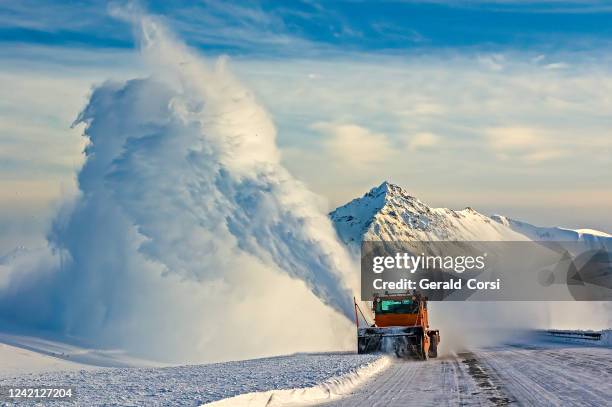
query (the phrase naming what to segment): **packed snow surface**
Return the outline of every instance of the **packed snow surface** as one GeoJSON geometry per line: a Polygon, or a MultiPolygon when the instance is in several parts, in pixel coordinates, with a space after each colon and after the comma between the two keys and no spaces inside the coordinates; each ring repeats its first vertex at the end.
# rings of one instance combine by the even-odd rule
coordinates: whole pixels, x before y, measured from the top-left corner
{"type": "Polygon", "coordinates": [[[48,385],[52,383],[76,387],[79,405],[177,405],[193,406],[250,392],[311,387],[335,377],[342,376],[379,359],[382,355],[360,355],[348,353],[321,353],[317,354],[303,354],[202,365],[192,365],[157,368],[106,368],[91,370],[49,372],[41,374],[11,375],[0,374],[0,384],[4,385],[25,386],[48,385]]]}
{"type": "Polygon", "coordinates": [[[386,370],[351,395],[325,405],[350,407],[391,406],[503,406],[508,405],[541,406],[608,406],[612,396],[612,349],[563,343],[553,343],[543,340],[534,342],[514,343],[488,348],[461,351],[452,356],[429,360],[425,363],[406,362],[397,360],[386,370]]]}
{"type": "MultiPolygon", "coordinates": [[[[462,350],[425,362],[391,359],[386,368],[344,393],[345,397],[333,399],[332,405],[348,406],[435,405],[503,405],[516,403],[522,405],[606,405],[612,394],[612,349],[590,343],[573,343],[573,339],[550,338],[538,331],[510,342],[490,347],[478,347],[462,350]]],[[[154,368],[93,368],[76,370],[63,364],[49,365],[52,358],[31,352],[22,362],[28,364],[45,362],[48,371],[25,374],[0,370],[0,385],[31,386],[52,384],[77,387],[78,405],[186,405],[193,406],[220,400],[231,402],[230,398],[249,393],[311,388],[341,377],[350,377],[354,372],[381,360],[381,355],[361,355],[346,353],[303,354],[212,364],[154,368]]],[[[295,402],[300,394],[299,389],[289,401],[295,402]]]]}
{"type": "Polygon", "coordinates": [[[4,343],[0,343],[0,382],[2,377],[36,372],[39,373],[51,371],[68,370],[79,370],[87,368],[87,366],[48,355],[38,353],[32,350],[12,346],[4,343]]]}
{"type": "Polygon", "coordinates": [[[163,363],[137,358],[123,351],[114,349],[91,348],[74,341],[70,343],[39,333],[38,336],[9,333],[0,333],[0,377],[20,373],[34,373],[48,371],[92,369],[98,367],[161,367],[163,363]]]}

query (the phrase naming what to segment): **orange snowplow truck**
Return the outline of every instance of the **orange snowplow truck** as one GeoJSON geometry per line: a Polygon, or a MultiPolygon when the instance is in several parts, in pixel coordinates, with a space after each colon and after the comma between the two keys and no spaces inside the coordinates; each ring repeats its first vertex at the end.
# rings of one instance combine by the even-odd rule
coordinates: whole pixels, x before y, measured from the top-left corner
{"type": "Polygon", "coordinates": [[[372,311],[374,315],[374,323],[366,327],[359,327],[358,311],[366,322],[367,320],[355,300],[355,316],[357,327],[357,348],[359,354],[381,351],[392,351],[400,358],[414,358],[424,360],[437,357],[440,336],[438,330],[429,330],[427,303],[427,298],[417,293],[407,294],[386,294],[382,296],[375,296],[372,302],[372,311]]]}

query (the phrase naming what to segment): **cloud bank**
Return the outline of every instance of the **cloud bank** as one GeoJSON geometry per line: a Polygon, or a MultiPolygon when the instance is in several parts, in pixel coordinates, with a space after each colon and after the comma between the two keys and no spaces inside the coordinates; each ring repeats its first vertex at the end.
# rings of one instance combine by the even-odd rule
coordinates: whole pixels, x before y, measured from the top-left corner
{"type": "Polygon", "coordinates": [[[158,359],[195,361],[245,357],[284,352],[347,347],[352,339],[332,333],[346,331],[353,306],[350,301],[357,267],[339,242],[317,196],[309,192],[283,168],[275,141],[276,133],[273,123],[251,93],[234,78],[222,59],[212,67],[175,39],[154,18],[142,17],[136,23],[141,33],[143,59],[154,76],[125,82],[107,82],[96,88],[75,123],[85,123],[86,161],[78,176],[79,196],[58,214],[49,237],[50,250],[39,254],[38,261],[28,265],[3,265],[0,283],[0,318],[23,327],[43,329],[84,338],[100,346],[117,346],[158,359]]]}

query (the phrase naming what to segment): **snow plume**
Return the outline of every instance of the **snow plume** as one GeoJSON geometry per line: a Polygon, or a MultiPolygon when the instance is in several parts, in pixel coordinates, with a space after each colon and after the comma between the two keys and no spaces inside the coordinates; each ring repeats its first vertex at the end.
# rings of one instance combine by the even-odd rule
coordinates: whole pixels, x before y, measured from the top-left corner
{"type": "Polygon", "coordinates": [[[358,268],[337,238],[318,198],[308,191],[283,168],[275,141],[275,127],[266,112],[230,73],[223,58],[212,66],[172,37],[156,20],[145,16],[137,22],[141,35],[143,57],[153,77],[120,83],[106,83],[96,89],[76,123],[85,123],[85,134],[89,139],[85,163],[78,176],[80,196],[56,218],[49,240],[54,256],[49,266],[5,271],[0,286],[0,318],[29,327],[43,328],[88,339],[99,346],[119,346],[137,353],[168,360],[218,360],[289,352],[351,347],[354,338],[348,318],[352,315],[351,297],[358,268]]]}
{"type": "Polygon", "coordinates": [[[510,301],[506,302],[433,302],[429,304],[431,326],[441,331],[440,351],[442,355],[458,353],[466,350],[509,343],[525,336],[526,331],[543,327],[546,303],[510,301]]]}

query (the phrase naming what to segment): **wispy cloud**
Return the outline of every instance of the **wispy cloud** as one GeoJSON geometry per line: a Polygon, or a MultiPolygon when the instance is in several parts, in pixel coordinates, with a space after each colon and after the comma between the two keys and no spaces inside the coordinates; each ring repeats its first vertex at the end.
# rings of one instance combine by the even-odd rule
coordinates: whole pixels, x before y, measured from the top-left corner
{"type": "Polygon", "coordinates": [[[274,12],[266,12],[256,3],[247,6],[213,0],[209,0],[197,6],[180,8],[165,17],[170,24],[188,37],[191,41],[206,46],[226,46],[243,49],[249,46],[271,47],[304,46],[308,42],[300,37],[289,33],[287,28],[282,18],[274,12]]]}
{"type": "Polygon", "coordinates": [[[504,12],[543,13],[596,13],[604,11],[612,11],[612,8],[606,0],[405,0],[406,2],[415,3],[425,3],[473,9],[482,9],[482,8],[504,12]]]}
{"type": "Polygon", "coordinates": [[[425,132],[420,132],[410,137],[409,138],[407,144],[408,149],[413,152],[421,150],[431,150],[436,148],[440,146],[441,142],[441,138],[433,133],[425,132]]]}
{"type": "MultiPolygon", "coordinates": [[[[215,53],[288,56],[327,55],[331,52],[354,53],[364,52],[397,53],[413,49],[459,47],[492,49],[496,47],[511,49],[516,45],[529,48],[574,47],[597,43],[610,43],[612,37],[608,32],[594,29],[603,22],[602,14],[612,12],[608,4],[598,1],[514,1],[480,2],[439,0],[386,3],[363,1],[358,3],[306,1],[288,3],[263,0],[242,3],[206,0],[199,2],[143,2],[148,12],[159,16],[191,44],[215,53]],[[536,20],[516,25],[518,20],[505,18],[494,23],[494,17],[504,12],[537,14],[536,20]],[[480,30],[473,30],[474,24],[479,26],[480,30]],[[554,13],[565,16],[550,16],[554,13]],[[446,21],[458,23],[450,25],[446,21]]],[[[0,4],[0,42],[52,44],[61,46],[78,45],[125,48],[134,47],[130,29],[110,16],[109,9],[137,3],[121,2],[101,3],[93,0],[70,4],[47,1],[37,2],[26,0],[18,2],[4,2],[0,4]]]]}
{"type": "Polygon", "coordinates": [[[499,159],[506,160],[517,160],[533,162],[538,162],[566,157],[570,154],[570,150],[560,147],[560,143],[544,130],[526,127],[497,127],[485,130],[485,136],[488,143],[499,159]]]}
{"type": "MultiPolygon", "coordinates": [[[[383,17],[375,34],[371,18],[366,25],[336,3],[324,7],[316,1],[294,5],[260,2],[236,4],[214,1],[200,4],[156,5],[153,10],[206,55],[233,54],[229,62],[272,114],[279,129],[278,138],[289,170],[329,198],[332,206],[346,201],[382,178],[392,178],[432,203],[483,206],[501,185],[508,189],[507,206],[536,205],[522,192],[546,185],[557,202],[573,202],[572,194],[587,187],[591,191],[611,189],[608,173],[612,155],[609,113],[612,109],[612,55],[594,41],[590,32],[567,32],[573,41],[580,36],[581,50],[565,47],[535,47],[493,43],[490,51],[473,44],[456,46],[429,37],[430,27],[399,29],[383,17]],[[398,42],[408,46],[397,50],[382,49],[386,38],[417,33],[426,40],[405,38],[398,42]]],[[[80,141],[68,128],[93,85],[112,78],[121,79],[150,75],[134,62],[132,50],[100,42],[89,44],[70,42],[64,32],[88,34],[94,28],[103,36],[129,37],[129,28],[107,16],[107,7],[85,2],[77,6],[5,2],[0,7],[0,22],[6,27],[46,32],[64,41],[50,45],[22,38],[17,42],[1,37],[0,58],[0,151],[5,164],[13,167],[2,175],[14,178],[2,188],[13,191],[15,182],[27,183],[45,172],[46,190],[58,197],[60,180],[70,182],[80,157],[80,141]]],[[[593,199],[584,202],[591,212],[604,213],[606,202],[593,199]]]]}
{"type": "Polygon", "coordinates": [[[336,161],[335,165],[352,169],[356,168],[360,170],[374,170],[373,166],[383,164],[394,157],[395,152],[387,136],[381,133],[374,132],[366,128],[353,124],[338,124],[321,122],[313,124],[312,129],[323,132],[326,136],[323,140],[323,144],[331,159],[336,161]]]}
{"type": "MultiPolygon", "coordinates": [[[[418,196],[438,205],[469,205],[491,207],[490,195],[503,187],[507,192],[504,205],[536,208],[542,205],[531,192],[542,187],[549,192],[546,203],[557,203],[557,221],[534,211],[534,223],[561,223],[563,216],[575,217],[575,207],[563,209],[564,202],[576,202],[572,196],[587,186],[604,190],[612,188],[608,178],[589,174],[604,174],[612,164],[609,111],[612,109],[612,73],[603,62],[611,57],[598,53],[533,54],[528,52],[503,53],[503,70],[482,69],[479,59],[487,54],[442,52],[423,56],[340,58],[334,60],[234,61],[236,68],[271,110],[279,126],[280,139],[288,167],[311,186],[331,199],[331,207],[359,194],[373,183],[385,177],[408,186],[418,196]],[[351,151],[355,140],[367,137],[367,148],[388,157],[383,163],[345,166],[342,163],[364,154],[366,162],[375,155],[351,151]],[[342,125],[350,124],[358,129],[351,145],[348,135],[338,136],[329,122],[342,125]],[[573,61],[564,69],[546,70],[547,61],[573,61]],[[348,139],[344,150],[329,140],[348,139]],[[328,123],[326,127],[308,131],[312,123],[328,123]]],[[[584,199],[584,207],[597,214],[603,226],[610,230],[612,219],[605,216],[603,201],[584,199]]]]}

